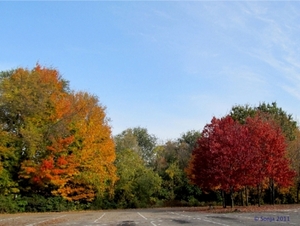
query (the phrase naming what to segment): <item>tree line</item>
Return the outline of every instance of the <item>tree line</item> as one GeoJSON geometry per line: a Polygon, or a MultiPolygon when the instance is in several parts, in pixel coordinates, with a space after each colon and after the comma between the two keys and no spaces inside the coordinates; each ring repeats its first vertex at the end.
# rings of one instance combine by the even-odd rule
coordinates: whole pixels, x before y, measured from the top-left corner
{"type": "Polygon", "coordinates": [[[64,80],[57,70],[36,65],[32,70],[20,68],[0,73],[0,212],[49,211],[63,211],[67,210],[180,206],[227,205],[260,205],[264,203],[298,203],[300,186],[300,132],[295,120],[275,103],[268,104],[260,102],[259,106],[239,105],[233,106],[230,113],[221,118],[214,118],[201,130],[192,130],[182,134],[178,139],[160,142],[156,136],[148,133],[147,128],[129,128],[113,137],[105,109],[96,96],[84,92],[71,90],[68,81],[64,80]]]}

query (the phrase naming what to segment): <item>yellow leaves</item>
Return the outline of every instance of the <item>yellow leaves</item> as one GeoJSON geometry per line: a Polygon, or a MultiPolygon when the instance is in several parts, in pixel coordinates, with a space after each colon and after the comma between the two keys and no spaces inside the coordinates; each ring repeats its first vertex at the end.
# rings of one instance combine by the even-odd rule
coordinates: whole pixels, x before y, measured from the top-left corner
{"type": "MultiPolygon", "coordinates": [[[[110,128],[105,120],[105,115],[104,108],[99,106],[96,98],[85,93],[77,93],[68,98],[71,104],[66,115],[54,113],[57,117],[68,117],[66,125],[67,130],[72,131],[72,134],[65,137],[56,137],[52,136],[51,144],[46,148],[50,155],[50,157],[43,160],[35,177],[36,182],[44,181],[46,183],[51,183],[58,188],[52,191],[53,194],[60,195],[69,200],[77,200],[81,199],[92,200],[95,196],[95,191],[103,193],[107,190],[112,191],[113,185],[117,179],[116,172],[116,167],[114,166],[115,156],[114,143],[111,136],[110,128]],[[80,178],[80,183],[74,182],[80,178]]],[[[61,108],[56,106],[55,109],[61,108]]]]}
{"type": "Polygon", "coordinates": [[[78,181],[70,183],[69,183],[59,189],[55,192],[52,193],[56,195],[58,194],[62,196],[64,198],[69,201],[76,201],[81,200],[92,201],[95,197],[96,195],[94,190],[92,186],[88,185],[85,185],[85,184],[78,181]]]}
{"type": "Polygon", "coordinates": [[[36,168],[32,167],[24,167],[25,172],[28,174],[35,173],[36,172],[36,168]]]}
{"type": "MultiPolygon", "coordinates": [[[[9,135],[16,138],[19,152],[23,159],[18,163],[22,166],[19,175],[22,183],[30,185],[38,191],[60,195],[69,199],[77,200],[81,199],[90,200],[94,198],[95,192],[102,193],[111,189],[116,180],[115,153],[114,145],[105,112],[105,108],[100,105],[97,98],[85,92],[71,92],[68,88],[68,82],[62,79],[57,70],[43,67],[38,64],[31,70],[20,68],[15,70],[7,76],[0,79],[0,107],[4,105],[5,113],[0,123],[6,123],[3,127],[7,128],[9,135]]],[[[1,146],[1,132],[0,134],[0,158],[5,151],[5,145],[1,146]]]]}
{"type": "Polygon", "coordinates": [[[65,119],[67,119],[71,111],[72,104],[71,101],[69,94],[59,92],[55,92],[50,95],[50,100],[53,105],[54,110],[52,114],[51,116],[50,114],[50,119],[55,122],[55,121],[65,119]]]}
{"type": "Polygon", "coordinates": [[[105,185],[105,180],[110,180],[114,182],[117,179],[115,174],[116,170],[113,164],[115,158],[114,143],[111,137],[111,133],[110,128],[105,121],[105,115],[104,108],[99,106],[96,98],[85,93],[78,93],[74,95],[74,102],[75,104],[74,109],[76,109],[76,115],[72,124],[72,128],[76,131],[74,135],[76,140],[81,140],[80,146],[77,145],[76,156],[80,162],[82,167],[95,175],[90,182],[94,184],[95,178],[100,178],[101,183],[95,185],[101,190],[105,185]]]}

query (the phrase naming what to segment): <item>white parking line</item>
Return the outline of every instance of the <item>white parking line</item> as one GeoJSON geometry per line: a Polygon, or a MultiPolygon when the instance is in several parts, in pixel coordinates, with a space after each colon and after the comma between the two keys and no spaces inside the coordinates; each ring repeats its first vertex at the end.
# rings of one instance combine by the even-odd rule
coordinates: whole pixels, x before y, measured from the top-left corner
{"type": "Polygon", "coordinates": [[[99,218],[94,221],[94,223],[95,223],[102,218],[105,214],[104,212],[99,218]]]}
{"type": "Polygon", "coordinates": [[[156,221],[152,221],[150,222],[153,226],[157,226],[157,225],[153,223],[156,221]]]}
{"type": "MultiPolygon", "coordinates": [[[[157,221],[151,221],[150,223],[154,226],[159,226],[161,224],[155,224],[153,223],[157,221]]],[[[159,219],[158,223],[164,222],[160,220],[159,219]]]]}
{"type": "Polygon", "coordinates": [[[49,221],[56,219],[61,218],[67,215],[63,215],[61,216],[49,219],[35,223],[29,224],[24,226],[31,226],[35,225],[49,221]]]}
{"type": "Polygon", "coordinates": [[[14,217],[16,218],[11,218],[1,219],[0,221],[3,221],[17,219],[21,217],[14,217]]]}
{"type": "Polygon", "coordinates": [[[169,212],[169,213],[181,216],[191,218],[191,216],[177,213],[173,212],[169,212]]]}
{"type": "Polygon", "coordinates": [[[138,212],[137,212],[140,216],[146,220],[147,220],[147,218],[138,212]]]}

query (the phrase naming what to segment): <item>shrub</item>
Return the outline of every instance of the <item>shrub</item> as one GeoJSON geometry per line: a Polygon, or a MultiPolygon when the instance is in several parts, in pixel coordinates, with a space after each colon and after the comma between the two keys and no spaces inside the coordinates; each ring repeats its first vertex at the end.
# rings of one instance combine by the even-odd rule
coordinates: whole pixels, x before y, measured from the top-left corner
{"type": "Polygon", "coordinates": [[[90,207],[90,203],[81,203],[77,201],[73,202],[70,202],[66,200],[59,196],[53,196],[45,198],[45,197],[41,195],[33,194],[32,196],[26,197],[25,198],[26,202],[27,200],[27,205],[25,210],[28,212],[56,212],[74,210],[84,210],[89,208],[90,207]]]}
{"type": "Polygon", "coordinates": [[[6,196],[2,195],[0,195],[0,213],[9,213],[24,212],[27,204],[26,200],[25,200],[19,196],[11,195],[6,196]]]}

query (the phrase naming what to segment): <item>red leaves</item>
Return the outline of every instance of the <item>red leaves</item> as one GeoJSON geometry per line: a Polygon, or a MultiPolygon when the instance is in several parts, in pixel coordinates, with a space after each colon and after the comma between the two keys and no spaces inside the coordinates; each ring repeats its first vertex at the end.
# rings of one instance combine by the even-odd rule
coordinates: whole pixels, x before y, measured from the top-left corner
{"type": "Polygon", "coordinates": [[[190,180],[204,189],[221,189],[227,191],[231,189],[236,190],[243,186],[254,186],[261,183],[270,178],[279,185],[283,186],[289,186],[295,173],[289,167],[288,161],[285,157],[285,139],[280,130],[271,120],[266,121],[258,115],[253,118],[247,118],[246,122],[243,126],[229,116],[219,119],[213,118],[210,124],[206,125],[203,131],[202,136],[198,141],[198,145],[193,152],[193,155],[187,170],[190,180]]]}
{"type": "Polygon", "coordinates": [[[42,171],[50,170],[53,169],[54,165],[54,162],[52,158],[48,159],[43,160],[40,168],[42,171]]]}
{"type": "Polygon", "coordinates": [[[57,159],[57,164],[59,167],[63,167],[67,165],[68,163],[68,162],[65,157],[61,156],[57,159]]]}
{"type": "MultiPolygon", "coordinates": [[[[10,148],[14,153],[10,154],[16,159],[9,157],[4,159],[11,159],[14,165],[20,165],[20,171],[16,173],[14,167],[9,167],[20,177],[20,183],[26,192],[40,192],[47,195],[54,194],[71,199],[73,195],[77,199],[86,197],[89,201],[97,194],[112,193],[117,177],[115,164],[115,150],[109,122],[106,116],[105,108],[99,102],[97,97],[85,92],[77,92],[69,90],[68,81],[62,79],[57,70],[42,67],[38,64],[31,70],[19,68],[2,77],[0,84],[0,100],[3,112],[1,140],[3,144],[0,148],[0,157],[9,154],[10,148]],[[75,186],[74,191],[79,191],[83,194],[82,189],[86,191],[84,196],[78,196],[76,192],[68,193],[68,189],[75,186]]],[[[5,165],[0,162],[0,172],[5,165]]]]}
{"type": "Polygon", "coordinates": [[[252,150],[253,162],[253,168],[252,173],[254,182],[257,184],[261,183],[264,179],[268,178],[272,178],[276,184],[286,187],[289,186],[295,174],[289,167],[289,162],[286,157],[286,147],[285,138],[282,133],[280,129],[274,122],[269,120],[267,121],[263,119],[258,115],[254,118],[248,118],[246,121],[246,125],[250,133],[250,137],[252,142],[250,148],[252,150]]]}

